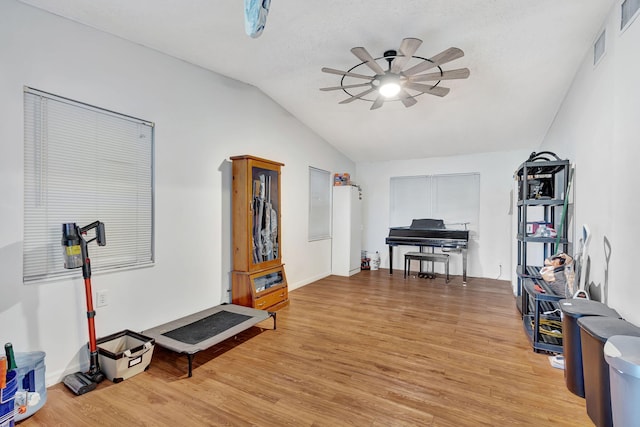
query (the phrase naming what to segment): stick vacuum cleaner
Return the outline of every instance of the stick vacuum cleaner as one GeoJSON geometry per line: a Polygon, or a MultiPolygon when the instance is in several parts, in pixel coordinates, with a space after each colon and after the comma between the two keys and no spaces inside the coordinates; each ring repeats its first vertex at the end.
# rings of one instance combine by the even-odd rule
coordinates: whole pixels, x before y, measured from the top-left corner
{"type": "Polygon", "coordinates": [[[94,321],[95,313],[93,306],[90,259],[88,253],[87,244],[95,240],[99,246],[104,246],[106,242],[104,224],[98,221],[83,227],[79,227],[74,223],[67,223],[62,225],[63,236],[62,241],[65,269],[73,269],[82,267],[85,289],[89,337],[89,345],[90,366],[88,371],[70,374],[64,377],[63,383],[77,395],[81,395],[95,389],[97,385],[105,378],[99,367],[94,321]],[[87,240],[83,237],[87,232],[95,228],[95,237],[87,240]]]}

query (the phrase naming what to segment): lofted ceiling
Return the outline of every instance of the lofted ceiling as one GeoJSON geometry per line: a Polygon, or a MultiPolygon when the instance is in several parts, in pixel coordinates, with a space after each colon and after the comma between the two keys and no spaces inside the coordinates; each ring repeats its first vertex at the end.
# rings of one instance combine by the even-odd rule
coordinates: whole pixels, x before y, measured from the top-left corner
{"type": "Polygon", "coordinates": [[[265,30],[260,37],[252,39],[244,31],[244,0],[20,0],[25,3],[104,31],[257,87],[344,154],[356,162],[409,159],[537,147],[547,131],[580,63],[592,47],[608,13],[617,0],[474,0],[326,0],[314,2],[295,0],[272,0],[265,30]],[[379,109],[370,111],[371,103],[358,100],[341,106],[338,102],[348,97],[343,91],[321,92],[318,88],[339,85],[340,76],[323,73],[321,67],[346,70],[361,62],[349,50],[362,45],[375,57],[381,57],[386,50],[397,49],[402,39],[407,37],[419,38],[424,42],[414,55],[429,58],[452,46],[462,49],[466,55],[443,66],[443,70],[467,67],[471,72],[469,79],[444,81],[440,84],[452,89],[446,97],[421,95],[414,106],[406,108],[399,102],[387,102],[379,109]]]}

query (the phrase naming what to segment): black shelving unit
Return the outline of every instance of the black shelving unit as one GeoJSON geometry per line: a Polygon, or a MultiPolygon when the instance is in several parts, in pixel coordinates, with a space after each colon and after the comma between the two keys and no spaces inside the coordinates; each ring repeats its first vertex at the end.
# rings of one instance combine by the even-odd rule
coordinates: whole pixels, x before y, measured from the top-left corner
{"type": "Polygon", "coordinates": [[[569,181],[570,161],[558,159],[553,153],[535,153],[517,169],[515,175],[518,185],[517,216],[518,229],[517,234],[517,305],[522,314],[524,328],[532,344],[533,350],[562,353],[562,339],[553,336],[552,325],[559,324],[560,314],[557,302],[565,295],[555,295],[542,278],[540,272],[544,260],[560,251],[568,253],[570,245],[568,237],[568,209],[564,206],[569,181]],[[549,234],[549,227],[558,234],[553,236],[549,234]]]}

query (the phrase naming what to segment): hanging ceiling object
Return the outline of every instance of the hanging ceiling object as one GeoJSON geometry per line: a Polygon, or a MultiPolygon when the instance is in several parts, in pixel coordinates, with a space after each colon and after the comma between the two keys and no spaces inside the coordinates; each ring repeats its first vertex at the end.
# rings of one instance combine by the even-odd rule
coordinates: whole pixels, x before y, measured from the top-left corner
{"type": "Polygon", "coordinates": [[[358,100],[373,102],[371,110],[379,108],[387,101],[401,101],[407,108],[417,103],[416,97],[425,93],[441,97],[447,95],[451,89],[440,86],[441,80],[466,79],[470,74],[469,69],[463,68],[444,71],[441,66],[456,59],[463,57],[464,53],[461,49],[452,47],[430,58],[425,58],[414,55],[422,41],[416,38],[404,38],[397,52],[393,50],[385,51],[382,57],[374,58],[364,47],[355,47],[350,50],[361,62],[346,71],[329,68],[322,68],[323,72],[342,76],[339,86],[321,88],[322,91],[343,90],[349,97],[339,103],[345,104],[358,100]],[[420,73],[434,69],[438,69],[421,75],[420,73]],[[363,74],[371,71],[376,74],[372,75],[363,74]],[[387,65],[386,71],[382,65],[387,65]]]}
{"type": "Polygon", "coordinates": [[[244,0],[245,22],[245,30],[248,35],[253,38],[259,37],[262,33],[265,27],[271,0],[244,0]]]}

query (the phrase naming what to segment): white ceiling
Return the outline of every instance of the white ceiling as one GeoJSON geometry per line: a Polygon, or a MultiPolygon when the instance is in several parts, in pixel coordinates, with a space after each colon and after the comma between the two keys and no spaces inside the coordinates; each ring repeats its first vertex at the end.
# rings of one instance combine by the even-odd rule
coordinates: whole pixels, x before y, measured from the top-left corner
{"type": "Polygon", "coordinates": [[[245,34],[243,0],[21,0],[26,3],[127,39],[257,87],[354,161],[374,161],[417,158],[536,147],[545,135],[581,61],[591,48],[610,9],[619,0],[381,0],[323,1],[272,0],[265,31],[255,40],[245,34]],[[444,98],[424,94],[418,97],[416,105],[407,109],[399,102],[387,102],[379,110],[370,111],[371,102],[361,101],[338,105],[346,96],[342,91],[322,92],[318,88],[339,85],[340,76],[320,72],[322,66],[345,70],[361,62],[349,52],[352,47],[363,46],[376,58],[386,50],[396,49],[405,36],[424,40],[415,55],[428,58],[452,46],[462,49],[466,55],[443,66],[443,70],[466,67],[472,71],[467,80],[442,81],[441,85],[452,89],[444,98]]]}

